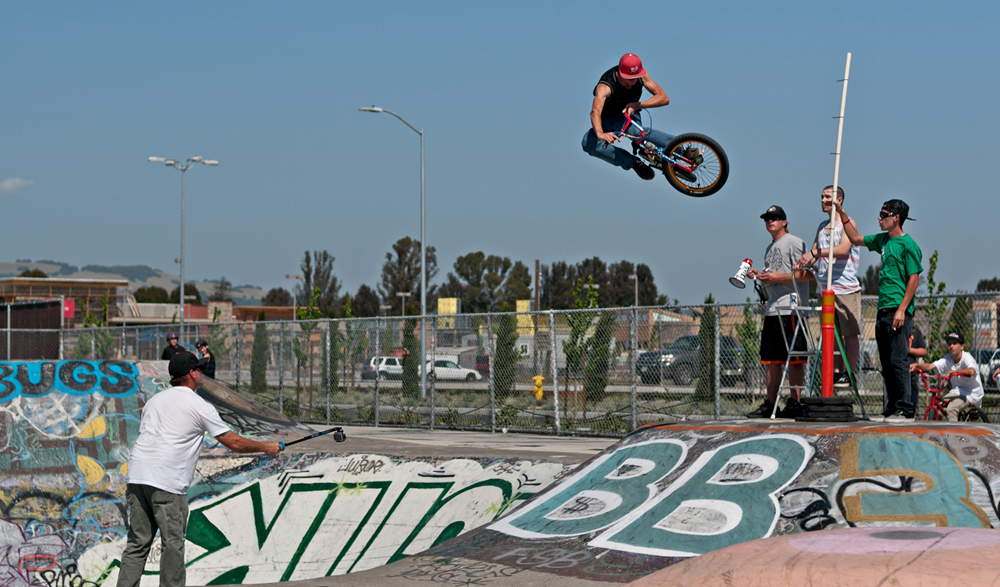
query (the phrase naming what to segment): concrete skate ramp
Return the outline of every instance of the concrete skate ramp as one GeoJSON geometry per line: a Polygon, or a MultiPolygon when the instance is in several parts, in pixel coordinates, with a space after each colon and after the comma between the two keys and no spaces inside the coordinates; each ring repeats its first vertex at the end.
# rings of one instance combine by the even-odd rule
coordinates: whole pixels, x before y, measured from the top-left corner
{"type": "Polygon", "coordinates": [[[1000,484],[1000,449],[996,426],[940,423],[891,425],[867,423],[837,425],[753,420],[734,422],[684,423],[642,428],[500,520],[395,565],[341,580],[342,587],[366,580],[383,587],[420,581],[488,585],[573,584],[577,581],[625,583],[698,555],[769,536],[802,535],[822,530],[851,527],[912,526],[988,528],[1000,525],[995,497],[1000,484]]]}
{"type": "MultiPolygon", "coordinates": [[[[189,584],[252,583],[321,577],[372,568],[419,552],[496,518],[554,481],[568,469],[564,464],[525,459],[469,458],[400,459],[384,455],[286,452],[274,457],[234,454],[207,437],[191,490],[187,553],[189,584]]],[[[127,530],[124,497],[129,450],[138,434],[141,407],[153,395],[169,386],[166,362],[54,361],[50,362],[0,362],[0,584],[5,587],[114,585],[127,530]]],[[[313,431],[208,379],[199,394],[214,405],[234,431],[256,439],[291,440],[313,431]]],[[[143,585],[157,584],[159,550],[154,542],[143,585]]],[[[350,449],[350,442],[335,447],[350,449]]]]}

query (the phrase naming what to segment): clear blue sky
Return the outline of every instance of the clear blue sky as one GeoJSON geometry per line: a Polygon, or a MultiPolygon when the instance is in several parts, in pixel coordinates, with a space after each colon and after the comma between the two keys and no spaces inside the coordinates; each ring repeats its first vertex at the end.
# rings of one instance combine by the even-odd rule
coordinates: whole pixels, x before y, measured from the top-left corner
{"type": "MultiPolygon", "coordinates": [[[[145,160],[148,156],[216,158],[219,168],[199,167],[187,173],[187,277],[286,287],[305,250],[326,249],[336,256],[334,271],[352,294],[361,283],[376,284],[385,254],[400,236],[419,237],[419,137],[388,114],[360,114],[356,108],[373,104],[394,110],[426,131],[427,241],[437,248],[441,281],[458,255],[479,250],[532,264],[597,256],[609,263],[625,259],[650,265],[661,292],[693,304],[712,291],[721,301],[740,301],[746,295],[726,283],[744,256],[760,262],[769,238],[758,215],[772,203],[786,208],[792,232],[810,241],[820,220],[819,189],[832,181],[837,113],[846,52],[853,52],[841,172],[847,208],[864,232],[874,232],[880,202],[897,197],[907,201],[916,220],[906,226],[928,257],[938,248],[948,289],[973,289],[979,279],[1000,274],[1000,257],[993,251],[1000,209],[996,202],[1000,128],[996,108],[1000,87],[1000,6],[995,2],[658,2],[625,11],[609,2],[377,3],[315,2],[24,3],[0,1],[0,206],[0,259],[51,259],[77,264],[145,264],[172,272],[179,252],[180,173],[145,160]],[[714,136],[727,150],[732,166],[729,184],[706,200],[680,196],[660,177],[650,183],[587,156],[580,150],[596,79],[625,52],[636,52],[672,102],[654,113],[653,126],[674,133],[693,131],[714,136]]],[[[879,259],[866,251],[863,266],[879,259]]]]}

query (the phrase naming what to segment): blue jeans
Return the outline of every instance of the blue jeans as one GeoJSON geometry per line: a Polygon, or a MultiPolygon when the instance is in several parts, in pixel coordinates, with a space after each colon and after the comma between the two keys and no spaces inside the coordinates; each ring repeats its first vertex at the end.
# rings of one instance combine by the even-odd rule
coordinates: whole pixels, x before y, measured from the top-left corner
{"type": "MultiPolygon", "coordinates": [[[[591,127],[584,136],[582,142],[582,149],[590,155],[627,170],[632,168],[637,158],[628,150],[609,145],[605,146],[598,140],[596,131],[591,127]]],[[[649,129],[646,139],[663,149],[675,136],[654,129],[649,129]]],[[[626,121],[624,115],[610,119],[602,121],[603,131],[618,133],[626,121]]],[[[637,135],[641,133],[634,125],[630,125],[629,134],[637,135]]],[[[622,139],[627,145],[630,139],[622,139]]]]}

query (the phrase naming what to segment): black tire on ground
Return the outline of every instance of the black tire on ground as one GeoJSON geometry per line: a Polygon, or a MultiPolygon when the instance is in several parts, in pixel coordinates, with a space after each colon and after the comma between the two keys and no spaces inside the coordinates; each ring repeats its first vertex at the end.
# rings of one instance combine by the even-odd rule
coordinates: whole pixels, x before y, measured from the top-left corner
{"type": "Polygon", "coordinates": [[[388,378],[386,373],[381,371],[380,370],[377,374],[377,379],[381,381],[385,381],[388,378]]]}
{"type": "Polygon", "coordinates": [[[729,163],[727,155],[719,144],[709,137],[695,133],[686,133],[677,136],[670,142],[664,150],[675,156],[680,156],[680,152],[674,153],[689,147],[695,147],[703,150],[703,162],[693,171],[697,181],[689,181],[678,176],[674,171],[673,166],[668,164],[664,172],[666,179],[675,189],[684,194],[694,197],[702,197],[714,194],[724,186],[728,178],[729,172],[729,163]]]}
{"type": "Polygon", "coordinates": [[[677,385],[686,386],[691,384],[693,380],[693,375],[691,367],[686,364],[676,366],[672,378],[677,385]]]}
{"type": "Polygon", "coordinates": [[[826,406],[822,405],[807,405],[806,409],[809,413],[822,414],[826,414],[853,413],[853,406],[835,405],[826,406]]]}
{"type": "Polygon", "coordinates": [[[801,404],[812,406],[853,406],[855,402],[854,398],[848,397],[832,397],[809,396],[801,398],[801,404]]]}
{"type": "Polygon", "coordinates": [[[476,376],[473,374],[471,373],[467,375],[465,379],[468,382],[472,382],[476,381],[476,376]]]}

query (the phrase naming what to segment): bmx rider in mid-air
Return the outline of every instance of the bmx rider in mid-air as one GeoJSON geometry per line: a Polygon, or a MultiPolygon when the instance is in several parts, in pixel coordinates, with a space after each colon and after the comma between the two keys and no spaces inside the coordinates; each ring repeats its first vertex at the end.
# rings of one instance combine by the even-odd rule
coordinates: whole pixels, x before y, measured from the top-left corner
{"type": "MultiPolygon", "coordinates": [[[[618,65],[609,69],[602,75],[593,92],[594,98],[590,117],[592,126],[583,137],[582,145],[584,152],[627,170],[632,168],[641,179],[652,180],[655,176],[654,170],[628,151],[612,146],[620,137],[615,134],[621,131],[627,117],[640,108],[645,109],[669,105],[669,98],[665,92],[648,74],[638,56],[629,52],[621,57],[618,65]],[[648,100],[641,101],[643,87],[653,94],[648,100]]],[[[661,131],[650,129],[646,139],[660,147],[666,147],[674,137],[661,131]]]]}

